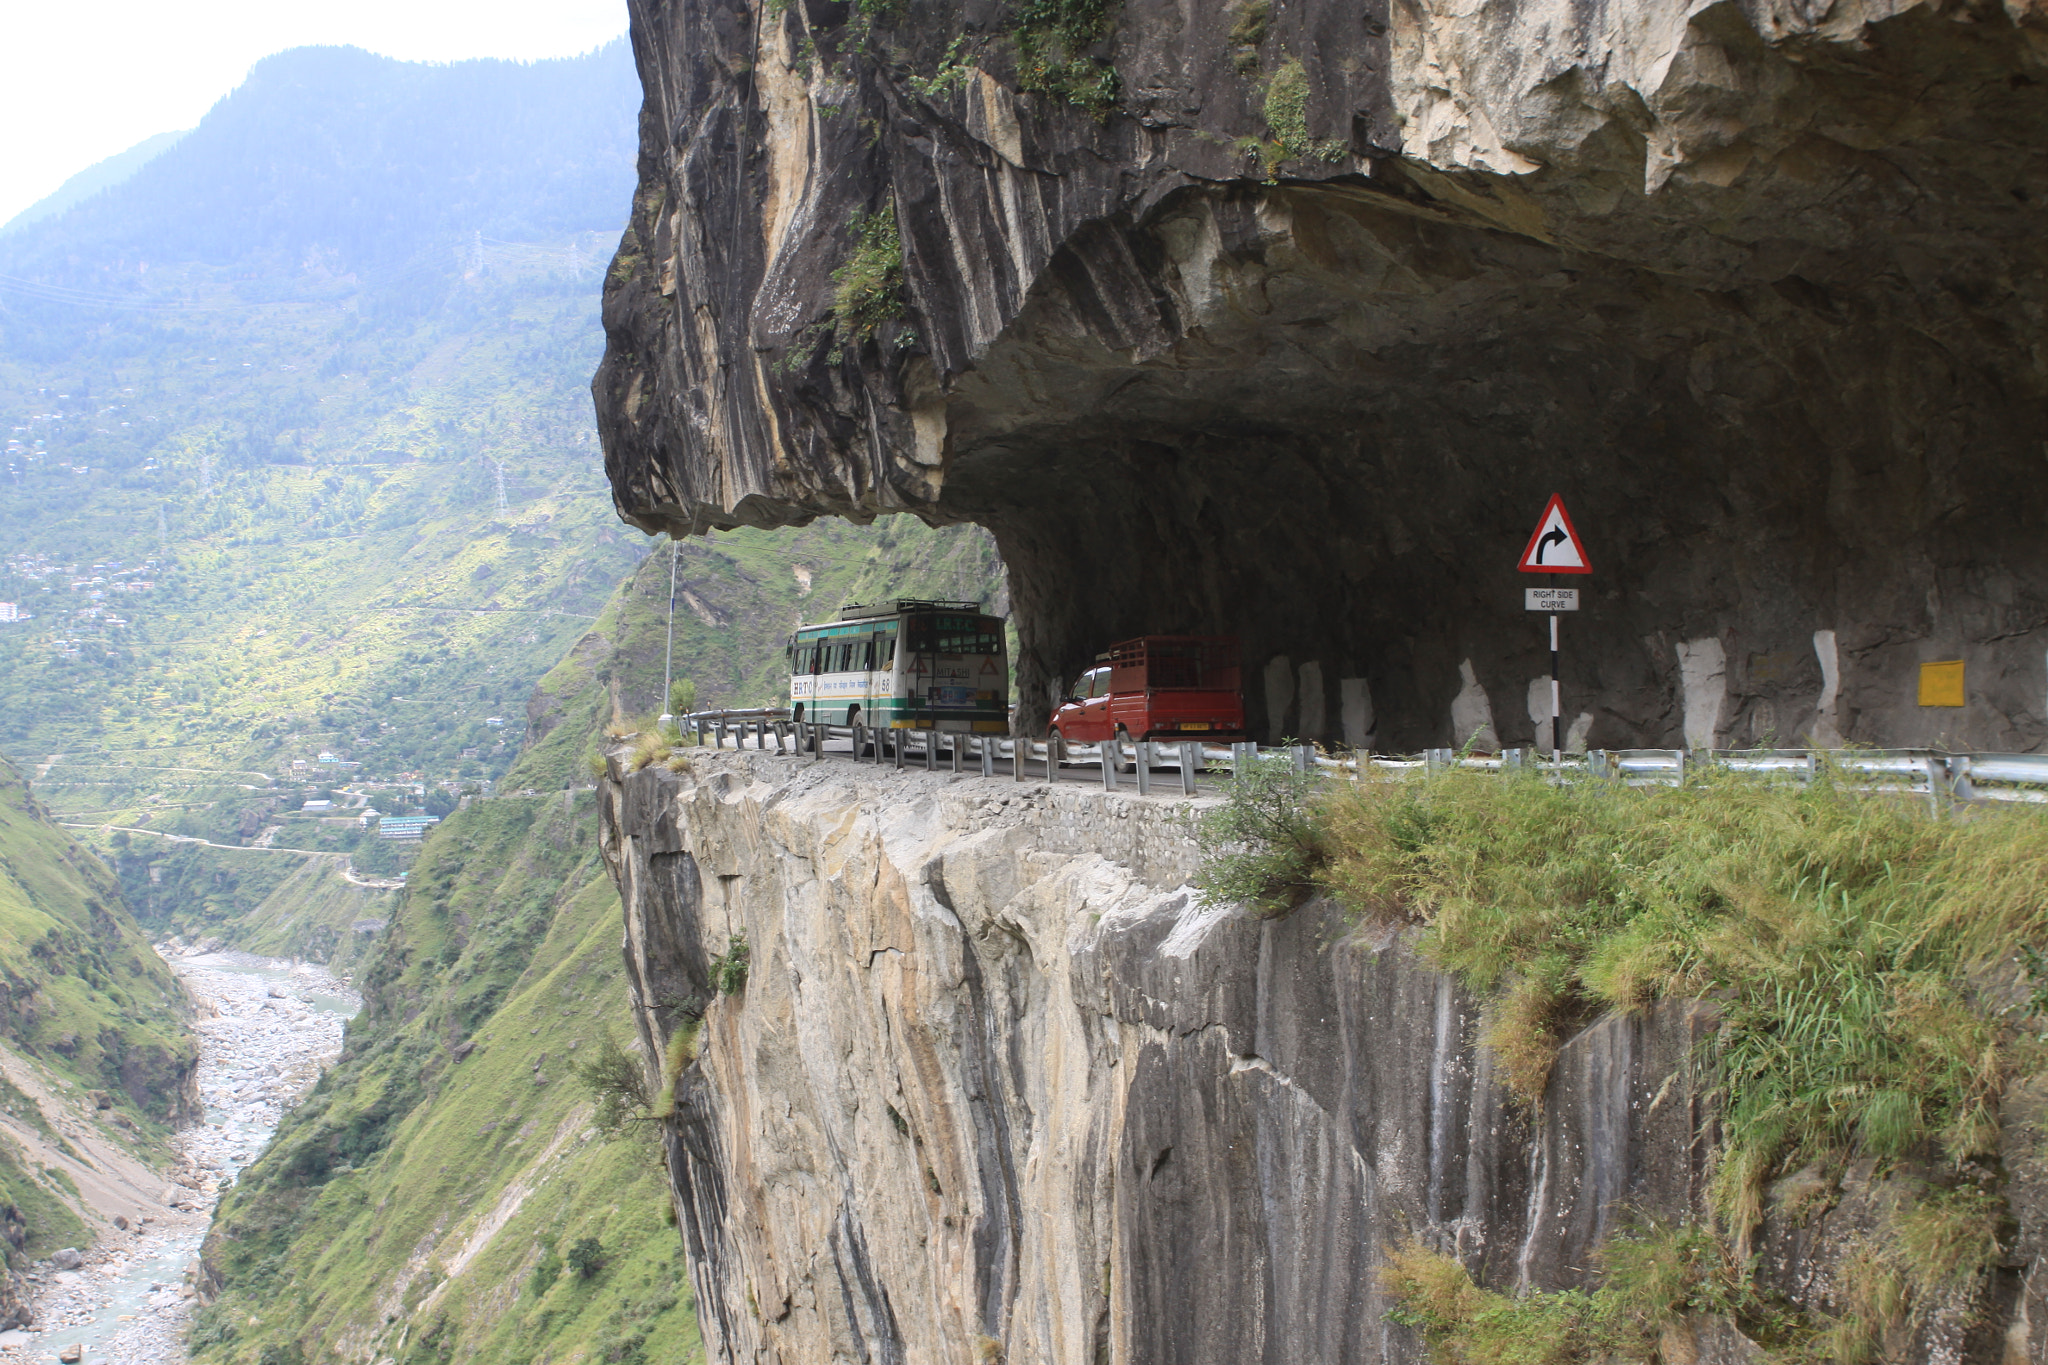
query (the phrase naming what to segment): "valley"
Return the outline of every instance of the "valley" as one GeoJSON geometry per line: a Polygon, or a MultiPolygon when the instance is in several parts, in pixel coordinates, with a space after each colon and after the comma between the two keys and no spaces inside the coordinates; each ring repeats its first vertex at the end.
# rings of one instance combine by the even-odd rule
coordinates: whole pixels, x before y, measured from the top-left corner
{"type": "Polygon", "coordinates": [[[607,728],[658,712],[672,626],[674,675],[705,705],[770,702],[783,691],[781,639],[800,618],[892,590],[997,597],[1002,568],[986,535],[893,518],[657,546],[613,516],[586,392],[600,346],[597,286],[631,183],[631,73],[620,45],[575,61],[440,71],[313,50],[271,62],[177,146],[104,191],[0,234],[0,749],[25,765],[0,802],[0,832],[22,908],[0,895],[6,999],[0,1198],[10,1232],[0,1312],[32,1321],[23,1359],[82,1345],[89,1359],[299,1362],[335,1349],[412,1359],[684,1361],[701,1357],[666,1197],[646,1139],[595,1140],[581,1062],[628,1025],[617,957],[617,900],[594,857],[593,766],[607,728]],[[370,176],[363,148],[393,116],[445,126],[396,180],[370,176]],[[331,159],[270,180],[248,173],[250,138],[273,148],[321,143],[331,159]],[[349,1023],[305,989],[324,972],[365,1009],[349,1023]],[[286,212],[354,179],[325,221],[286,212]],[[379,817],[427,821],[423,837],[387,838],[379,817]],[[466,199],[461,227],[418,228],[451,209],[444,191],[466,199]],[[499,101],[500,128],[474,123],[476,100],[499,101]],[[187,254],[148,246],[143,223],[187,254]],[[367,206],[383,229],[344,223],[367,206]]]}

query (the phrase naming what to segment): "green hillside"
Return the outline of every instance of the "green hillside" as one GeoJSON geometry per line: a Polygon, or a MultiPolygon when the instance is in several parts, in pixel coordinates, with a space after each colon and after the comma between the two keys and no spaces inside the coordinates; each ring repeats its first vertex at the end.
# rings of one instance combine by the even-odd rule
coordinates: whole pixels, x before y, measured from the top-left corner
{"type": "Polygon", "coordinates": [[[0,1039],[61,1077],[105,1094],[124,1111],[160,1126],[188,1122],[194,1108],[190,1082],[198,1054],[184,1023],[189,1010],[183,990],[138,928],[125,905],[119,884],[99,860],[51,823],[18,772],[0,760],[0,1039]]]}

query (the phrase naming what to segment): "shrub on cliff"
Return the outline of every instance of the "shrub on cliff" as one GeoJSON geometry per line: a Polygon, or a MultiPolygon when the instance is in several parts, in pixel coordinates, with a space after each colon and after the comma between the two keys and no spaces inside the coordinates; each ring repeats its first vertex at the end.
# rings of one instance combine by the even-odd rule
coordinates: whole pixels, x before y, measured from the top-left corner
{"type": "Polygon", "coordinates": [[[631,1124],[646,1117],[652,1104],[640,1059],[621,1046],[608,1026],[600,1026],[597,1046],[592,1057],[576,1067],[578,1078],[590,1091],[595,1101],[594,1123],[599,1132],[608,1138],[616,1138],[625,1132],[631,1124]]]}
{"type": "Polygon", "coordinates": [[[879,326],[904,315],[902,245],[893,204],[872,213],[855,213],[850,222],[855,247],[847,260],[833,272],[835,291],[834,310],[836,319],[850,338],[863,339],[872,335],[879,326]]]}
{"type": "Polygon", "coordinates": [[[1219,899],[1242,903],[1264,917],[1281,915],[1301,904],[1316,888],[1316,879],[1329,859],[1326,806],[1327,784],[1316,772],[1297,772],[1288,755],[1270,755],[1257,759],[1225,786],[1224,804],[1204,814],[1198,822],[1197,839],[1209,853],[1194,881],[1198,888],[1219,899]]]}

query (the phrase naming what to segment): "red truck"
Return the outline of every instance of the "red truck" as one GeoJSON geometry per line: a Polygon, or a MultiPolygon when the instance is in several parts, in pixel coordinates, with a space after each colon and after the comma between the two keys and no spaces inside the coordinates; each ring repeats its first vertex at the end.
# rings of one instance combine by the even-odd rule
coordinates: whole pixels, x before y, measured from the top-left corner
{"type": "Polygon", "coordinates": [[[1074,691],[1054,713],[1048,732],[1070,742],[1212,739],[1242,739],[1245,732],[1237,640],[1233,637],[1147,636],[1113,645],[1075,684],[1074,691]]]}

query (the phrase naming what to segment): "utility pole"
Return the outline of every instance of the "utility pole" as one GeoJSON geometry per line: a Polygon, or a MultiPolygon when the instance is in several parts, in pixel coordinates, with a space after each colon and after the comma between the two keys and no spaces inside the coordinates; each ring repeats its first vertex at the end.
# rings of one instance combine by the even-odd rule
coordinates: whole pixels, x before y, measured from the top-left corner
{"type": "Polygon", "coordinates": [[[680,543],[672,537],[671,588],[669,600],[663,694],[661,704],[663,709],[657,723],[658,728],[665,729],[674,721],[669,709],[672,704],[673,627],[675,614],[680,543]]]}

